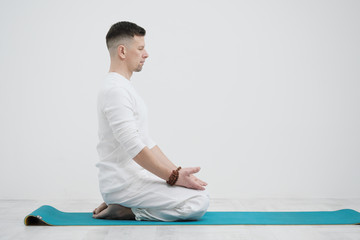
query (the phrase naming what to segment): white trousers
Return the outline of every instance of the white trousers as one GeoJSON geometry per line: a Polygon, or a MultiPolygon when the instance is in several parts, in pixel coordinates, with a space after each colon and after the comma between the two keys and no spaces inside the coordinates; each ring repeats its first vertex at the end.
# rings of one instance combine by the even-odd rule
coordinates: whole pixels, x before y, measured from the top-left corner
{"type": "Polygon", "coordinates": [[[120,192],[103,193],[103,198],[106,204],[119,204],[123,206],[131,208],[136,220],[161,221],[197,220],[203,216],[207,210],[209,205],[209,197],[207,191],[195,190],[177,186],[170,186],[163,180],[150,173],[148,173],[130,184],[128,188],[120,192]]]}

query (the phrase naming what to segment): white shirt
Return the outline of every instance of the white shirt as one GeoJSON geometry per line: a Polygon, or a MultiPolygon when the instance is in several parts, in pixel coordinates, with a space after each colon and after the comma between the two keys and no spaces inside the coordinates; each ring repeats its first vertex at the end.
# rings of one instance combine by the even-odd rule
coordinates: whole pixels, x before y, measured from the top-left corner
{"type": "Polygon", "coordinates": [[[98,129],[99,142],[97,148],[100,161],[96,165],[99,170],[99,185],[101,193],[109,193],[117,191],[123,191],[141,175],[145,174],[146,170],[136,163],[133,159],[145,146],[152,148],[157,144],[149,137],[148,129],[147,108],[143,100],[137,93],[129,80],[119,74],[114,72],[110,72],[103,81],[98,94],[98,103],[97,107],[99,128],[98,129]]]}

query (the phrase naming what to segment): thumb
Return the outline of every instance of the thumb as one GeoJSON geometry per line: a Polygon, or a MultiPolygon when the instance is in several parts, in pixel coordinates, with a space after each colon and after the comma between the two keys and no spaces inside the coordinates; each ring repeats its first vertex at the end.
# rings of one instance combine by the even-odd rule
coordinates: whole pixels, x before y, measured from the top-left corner
{"type": "Polygon", "coordinates": [[[194,167],[189,169],[189,174],[194,174],[200,171],[200,167],[194,167]]]}

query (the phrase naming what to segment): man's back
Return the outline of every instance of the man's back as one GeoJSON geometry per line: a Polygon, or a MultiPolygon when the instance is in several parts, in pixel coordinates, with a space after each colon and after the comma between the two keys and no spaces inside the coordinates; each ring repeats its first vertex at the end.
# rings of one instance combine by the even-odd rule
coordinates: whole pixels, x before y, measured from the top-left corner
{"type": "Polygon", "coordinates": [[[140,96],[136,92],[129,81],[119,74],[111,72],[107,76],[103,82],[98,95],[98,120],[99,124],[98,129],[99,142],[97,146],[97,149],[100,160],[96,165],[99,169],[100,191],[108,193],[113,191],[117,191],[127,186],[135,178],[145,170],[132,160],[146,145],[150,148],[156,145],[153,140],[149,137],[147,122],[147,108],[140,96]]]}

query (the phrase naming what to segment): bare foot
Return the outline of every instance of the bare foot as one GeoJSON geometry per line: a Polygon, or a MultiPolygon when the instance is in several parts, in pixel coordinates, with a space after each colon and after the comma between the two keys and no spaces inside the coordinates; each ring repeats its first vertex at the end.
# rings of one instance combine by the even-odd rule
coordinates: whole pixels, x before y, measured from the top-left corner
{"type": "Polygon", "coordinates": [[[125,207],[118,204],[109,204],[107,208],[104,209],[100,212],[96,214],[94,212],[93,217],[93,218],[102,219],[121,220],[133,220],[135,219],[135,215],[133,213],[130,208],[125,207]]]}
{"type": "Polygon", "coordinates": [[[99,213],[108,207],[104,201],[100,206],[93,210],[93,214],[98,214],[99,213]]]}

